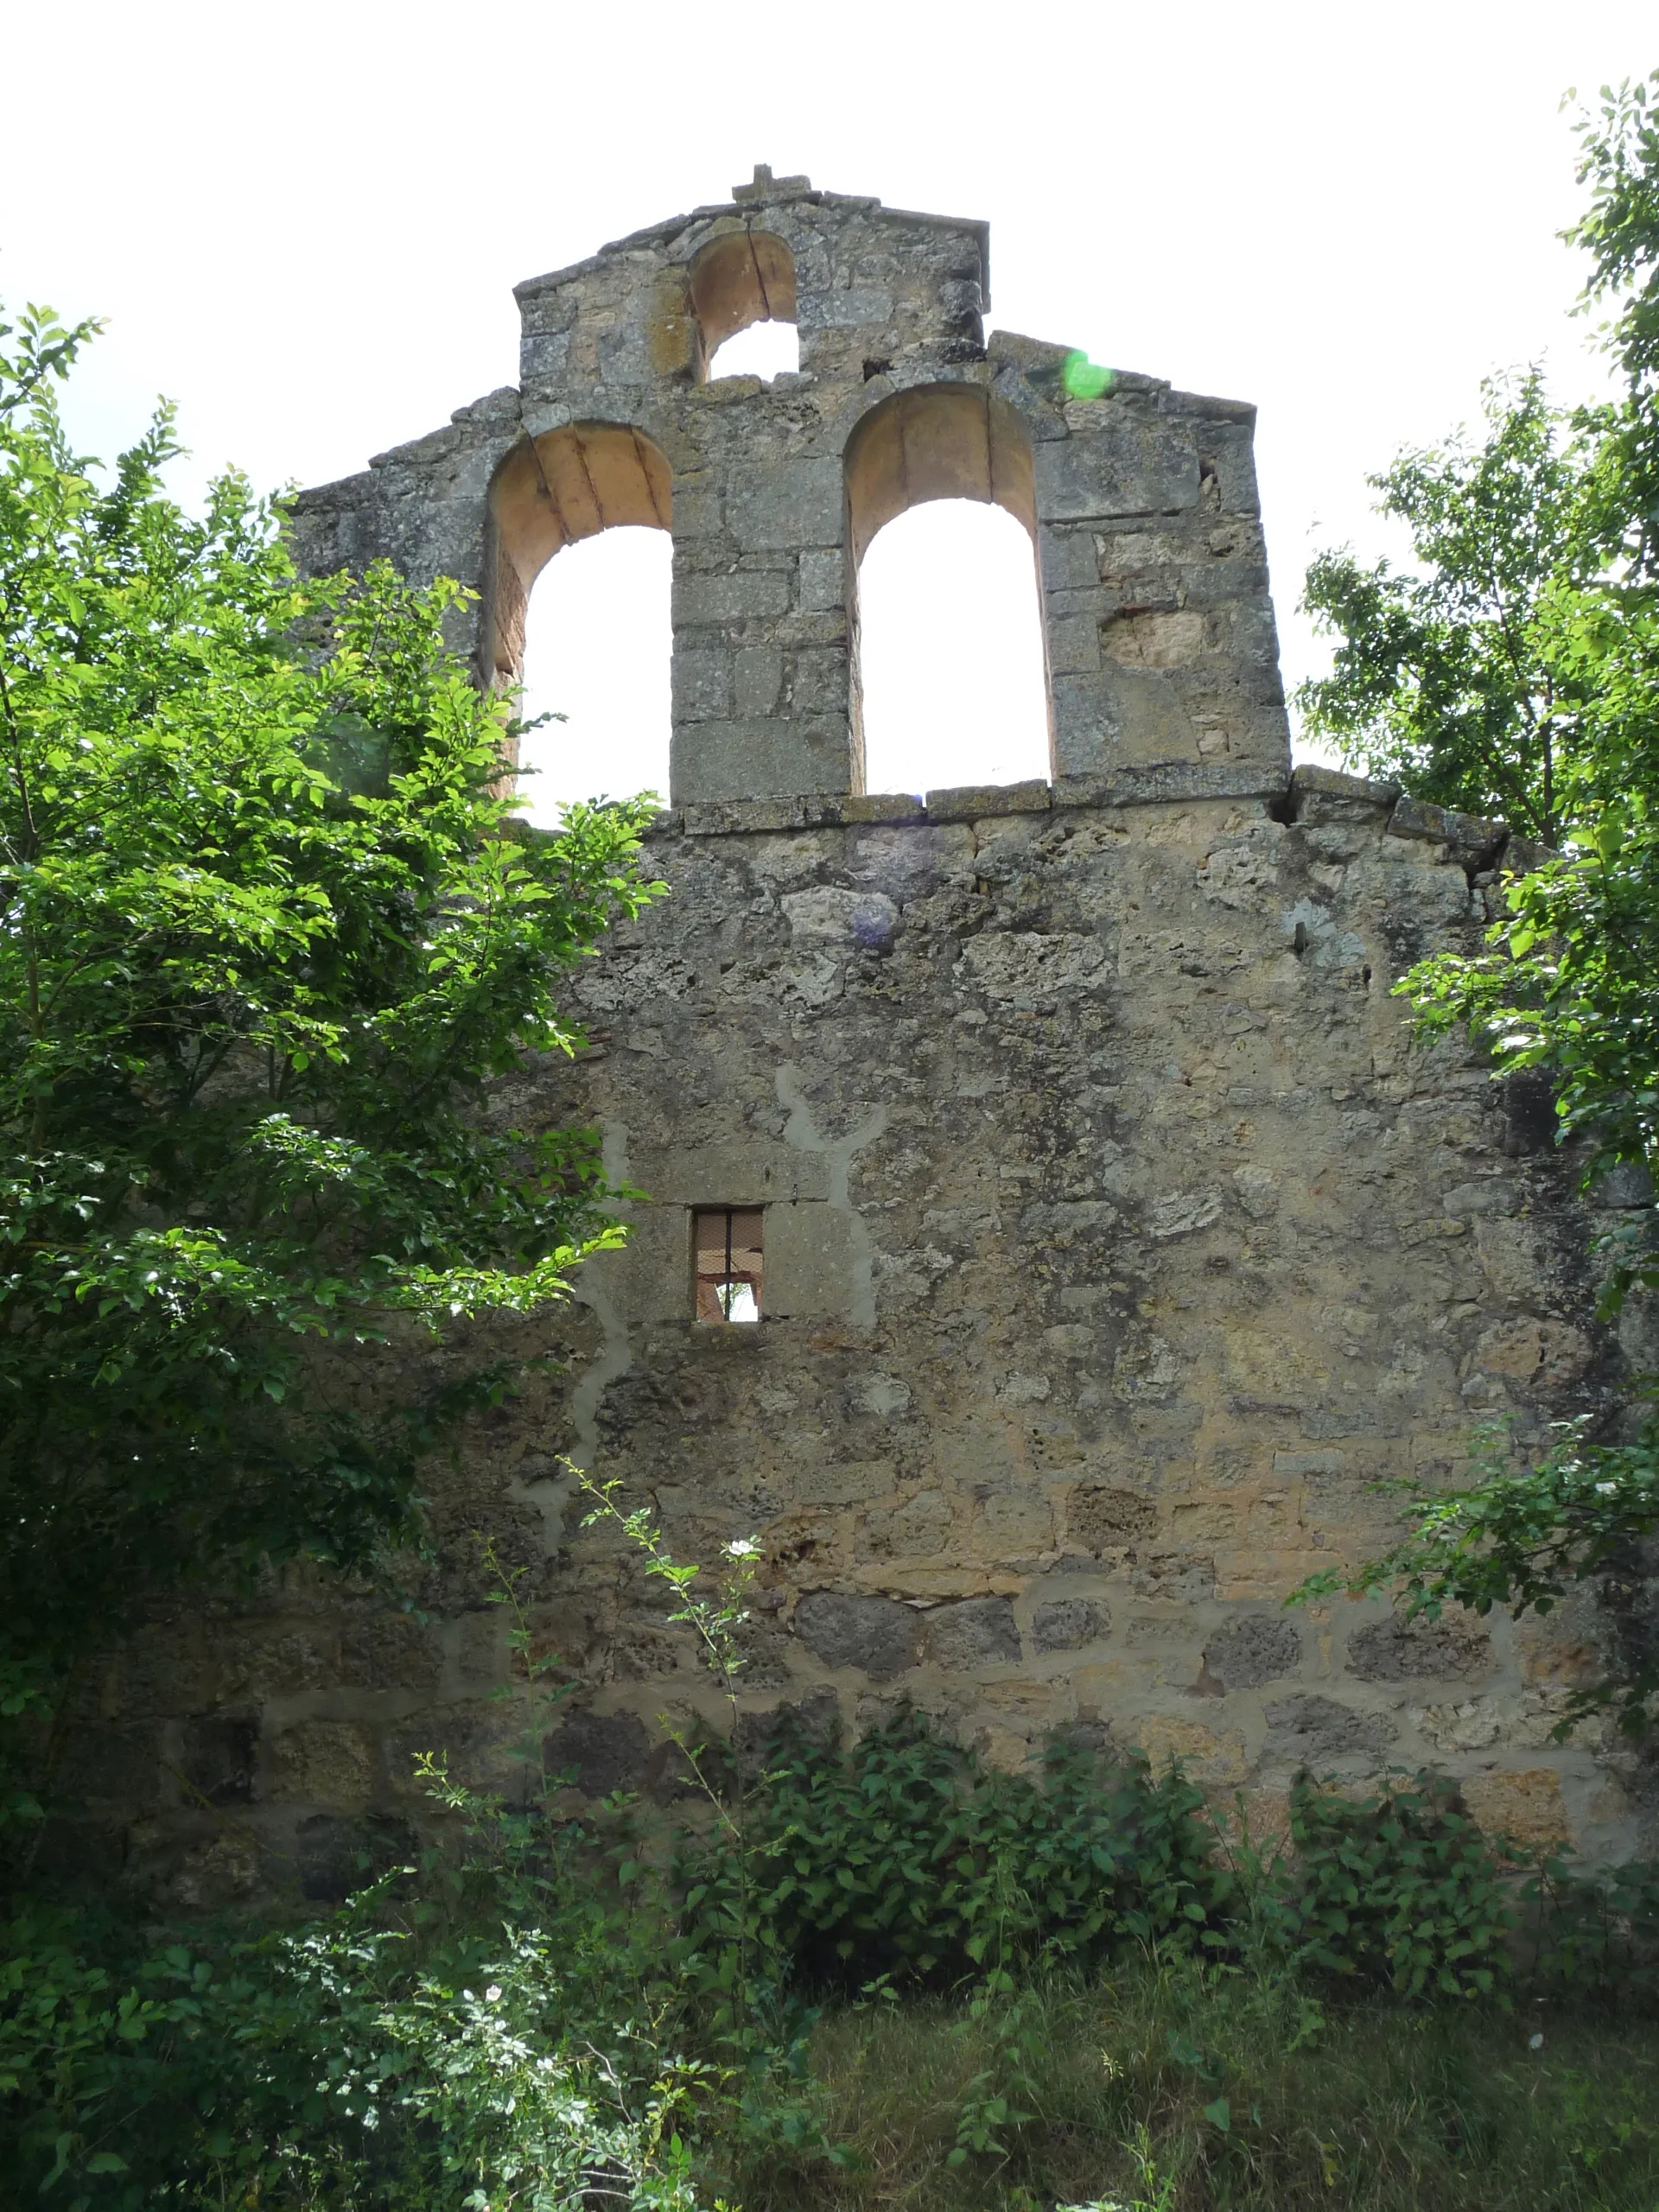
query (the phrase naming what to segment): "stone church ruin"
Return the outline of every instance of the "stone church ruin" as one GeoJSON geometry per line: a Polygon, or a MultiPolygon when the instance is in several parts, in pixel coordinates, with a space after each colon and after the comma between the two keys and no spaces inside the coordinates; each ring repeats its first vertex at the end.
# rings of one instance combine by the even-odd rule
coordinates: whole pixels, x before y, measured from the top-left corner
{"type": "Polygon", "coordinates": [[[656,1505],[676,1554],[709,1559],[736,1536],[763,1545],[741,1700],[747,1726],[785,1700],[852,1732],[903,1696],[1005,1764],[1078,1727],[1271,1812],[1300,1766],[1351,1777],[1440,1764],[1488,1826],[1623,1857],[1642,1841],[1634,1770],[1592,1729],[1551,1741],[1564,1701],[1613,1632],[1591,1612],[1402,1626],[1380,1601],[1283,1610],[1306,1574],[1373,1553],[1391,1529],[1383,1478],[1458,1475],[1476,1421],[1509,1414],[1523,1438],[1616,1395],[1624,1355],[1592,1319],[1588,1221],[1542,1100],[1457,1046],[1413,1046],[1392,982],[1436,945],[1473,945],[1521,842],[1371,782],[1292,766],[1252,462],[1253,409],[1123,372],[1092,398],[1068,389],[1068,348],[985,328],[988,232],[760,171],[733,195],[523,284],[520,379],[296,505],[294,542],[313,571],[391,560],[473,588],[462,645],[486,685],[515,682],[536,576],[569,543],[621,523],[668,531],[674,557],[671,786],[646,853],[671,893],[609,938],[573,985],[591,1048],[574,1064],[525,1068],[502,1109],[529,1122],[597,1126],[612,1178],[639,1188],[628,1248],[583,1267],[575,1301],[512,1336],[562,1368],[467,1435],[430,1480],[442,1555],[411,1614],[296,1574],[253,1605],[158,1620],[111,1665],[86,1802],[139,1877],[201,1897],[293,1874],[313,1896],[340,1887],[357,1851],[421,1817],[414,1754],[447,1745],[458,1771],[505,1788],[506,1633],[475,1538],[522,1567],[537,1626],[576,1678],[548,1751],[584,1792],[666,1789],[656,1719],[718,1707],[657,1597],[602,1531],[586,1530],[563,1455],[656,1505]],[[1052,766],[1046,781],[893,797],[865,790],[859,671],[858,563],[878,530],[909,506],[948,496],[999,504],[1031,535],[1046,646],[1052,766]],[[798,324],[798,374],[707,379],[723,339],[767,317],[798,324]]]}

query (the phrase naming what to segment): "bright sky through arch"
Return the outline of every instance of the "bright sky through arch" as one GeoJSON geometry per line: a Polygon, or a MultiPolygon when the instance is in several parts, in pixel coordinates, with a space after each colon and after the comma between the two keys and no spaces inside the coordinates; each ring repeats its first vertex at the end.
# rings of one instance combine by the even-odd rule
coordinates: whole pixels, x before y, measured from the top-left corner
{"type": "MultiPolygon", "coordinates": [[[[294,0],[279,22],[203,0],[84,0],[75,10],[13,9],[3,41],[10,82],[74,86],[73,114],[50,96],[13,100],[0,143],[0,296],[110,318],[70,400],[73,432],[105,457],[139,431],[158,391],[175,399],[194,461],[175,472],[181,498],[229,461],[264,485],[319,483],[362,469],[371,454],[442,428],[452,410],[518,378],[517,280],[582,260],[604,241],[728,194],[760,161],[826,188],[991,223],[991,325],[1074,346],[1088,361],[1256,404],[1264,524],[1287,681],[1325,663],[1296,601],[1317,544],[1400,554],[1400,537],[1370,514],[1367,473],[1478,416],[1481,377],[1541,358],[1565,401],[1605,388],[1588,323],[1567,319],[1585,264],[1556,237],[1581,207],[1563,97],[1659,66],[1653,0],[1567,11],[1510,0],[1401,0],[1386,10],[1198,0],[1180,13],[1088,10],[1002,41],[988,72],[982,42],[939,39],[937,8],[897,0],[868,35],[828,45],[810,14],[769,20],[766,40],[721,45],[720,92],[688,137],[685,10],[642,0],[630,16],[627,101],[566,102],[553,140],[516,118],[524,86],[618,85],[608,18],[496,0],[489,42],[511,65],[460,92],[463,33],[437,0],[294,0]],[[497,180],[511,122],[511,181],[497,180]]],[[[630,757],[620,686],[639,647],[632,614],[598,656],[617,676],[607,739],[588,738],[605,788],[630,757]]],[[[906,780],[957,781],[949,744],[906,780]]],[[[778,342],[787,327],[756,326],[746,340],[778,342]]]]}
{"type": "Polygon", "coordinates": [[[535,772],[520,781],[530,821],[551,826],[564,802],[654,790],[666,804],[669,766],[671,543],[666,531],[620,526],[563,547],[543,569],[531,594],[526,626],[524,716],[563,715],[526,735],[521,745],[521,765],[535,772]]]}
{"type": "Polygon", "coordinates": [[[911,508],[879,531],[865,556],[859,580],[868,789],[897,792],[1047,777],[1050,763],[1042,637],[1032,542],[1021,523],[996,505],[947,499],[911,508]]]}

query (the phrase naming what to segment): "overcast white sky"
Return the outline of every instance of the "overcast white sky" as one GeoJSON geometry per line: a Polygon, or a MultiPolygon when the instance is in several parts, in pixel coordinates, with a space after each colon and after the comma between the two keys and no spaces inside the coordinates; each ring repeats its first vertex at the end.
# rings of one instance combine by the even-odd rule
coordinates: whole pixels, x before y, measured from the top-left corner
{"type": "MultiPolygon", "coordinates": [[[[894,0],[880,10],[523,4],[440,8],[425,0],[293,0],[285,7],[92,0],[56,9],[0,0],[0,295],[110,318],[73,410],[86,443],[107,453],[168,393],[201,472],[234,460],[265,485],[339,476],[517,373],[513,281],[575,260],[626,231],[726,194],[757,162],[896,204],[991,219],[993,325],[1085,347],[1096,359],[1259,404],[1258,458],[1287,682],[1318,665],[1319,649],[1294,610],[1302,570],[1315,543],[1390,544],[1369,513],[1365,473],[1477,413],[1479,379],[1496,365],[1544,359],[1563,397],[1599,389],[1601,370],[1569,308],[1581,270],[1555,236],[1579,207],[1564,93],[1659,67],[1659,16],[1649,0],[1565,10],[1535,0],[1396,0],[1388,8],[1294,4],[986,10],[894,0]]],[[[655,533],[620,533],[564,556],[563,598],[538,592],[531,671],[537,702],[572,715],[548,756],[547,793],[661,779],[665,593],[655,533]],[[576,568],[635,567],[633,619],[613,619],[576,568]]],[[[953,556],[978,568],[994,558],[944,509],[900,519],[868,556],[866,621],[926,639],[919,689],[883,677],[875,788],[913,788],[1033,771],[1019,744],[1016,677],[993,630],[1002,585],[963,612],[955,646],[923,588],[953,556]]]]}

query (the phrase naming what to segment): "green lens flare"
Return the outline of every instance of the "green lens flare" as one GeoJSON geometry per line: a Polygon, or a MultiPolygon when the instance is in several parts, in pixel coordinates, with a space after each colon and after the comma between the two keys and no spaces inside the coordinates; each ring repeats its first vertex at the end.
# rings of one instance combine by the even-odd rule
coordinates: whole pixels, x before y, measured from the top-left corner
{"type": "Polygon", "coordinates": [[[1097,398],[1110,391],[1115,383],[1115,372],[1109,368],[1093,363],[1084,350],[1077,349],[1068,353],[1062,367],[1061,380],[1066,393],[1073,398],[1089,400],[1097,398]]]}

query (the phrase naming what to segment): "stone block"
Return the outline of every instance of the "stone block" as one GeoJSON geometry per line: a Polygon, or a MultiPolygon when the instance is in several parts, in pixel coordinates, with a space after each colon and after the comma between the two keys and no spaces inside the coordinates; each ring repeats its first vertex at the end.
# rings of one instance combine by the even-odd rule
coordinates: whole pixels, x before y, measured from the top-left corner
{"type": "Polygon", "coordinates": [[[1104,1638],[1110,1631],[1109,1609],[1099,1600],[1077,1598],[1053,1600],[1039,1605],[1033,1613],[1031,1634],[1033,1650],[1042,1655],[1077,1649],[1104,1638]]]}
{"type": "Polygon", "coordinates": [[[681,646],[675,651],[671,664],[671,696],[673,715],[680,721],[728,720],[733,713],[734,693],[732,654],[723,647],[681,646]]]}
{"type": "Polygon", "coordinates": [[[806,1593],[797,1605],[793,1623],[795,1632],[822,1664],[834,1670],[855,1669],[879,1681],[889,1681],[914,1664],[918,1637],[918,1617],[911,1608],[893,1599],[878,1596],[818,1591],[806,1593]]]}
{"type": "Polygon", "coordinates": [[[906,825],[922,823],[927,817],[924,798],[915,794],[856,794],[849,797],[842,804],[842,819],[849,824],[906,825]]]}
{"type": "Polygon", "coordinates": [[[971,822],[1023,813],[1046,811],[1051,803],[1048,783],[1039,779],[1010,785],[961,787],[930,791],[926,795],[927,818],[933,823],[971,822]]]}
{"type": "Polygon", "coordinates": [[[1634,1210],[1651,1207],[1655,1202],[1655,1189],[1652,1177],[1645,1164],[1638,1160],[1621,1161],[1598,1179],[1592,1194],[1593,1204],[1613,1210],[1634,1210]]]}
{"type": "Polygon", "coordinates": [[[1098,615],[1091,612],[1058,615],[1051,612],[1047,630],[1050,676],[1090,676],[1099,671],[1102,658],[1102,632],[1098,615]]]}
{"type": "Polygon", "coordinates": [[[1131,611],[1112,617],[1101,628],[1095,662],[1097,665],[1100,653],[1127,666],[1159,671],[1181,667],[1197,658],[1205,646],[1205,625],[1203,614],[1186,608],[1166,611],[1131,611]]]}
{"type": "MultiPolygon", "coordinates": [[[[766,569],[679,570],[675,576],[672,595],[672,620],[676,632],[700,628],[720,628],[787,613],[790,603],[789,574],[785,568],[766,569]]],[[[676,798],[696,796],[676,790],[676,798]]]]}
{"type": "Polygon", "coordinates": [[[637,1715],[626,1712],[606,1714],[579,1711],[545,1737],[543,1750],[546,1770],[552,1777],[569,1773],[575,1787],[591,1798],[642,1787],[652,1746],[645,1727],[637,1715]]]}
{"type": "Polygon", "coordinates": [[[253,1799],[258,1733],[257,1722],[251,1716],[201,1716],[184,1723],[179,1769],[191,1802],[218,1807],[249,1803],[253,1799]]]}
{"type": "Polygon", "coordinates": [[[1287,740],[1283,769],[1272,761],[1258,766],[1240,762],[1106,763],[1100,756],[1109,748],[1086,735],[1071,747],[1071,757],[1084,756],[1083,766],[1058,774],[1051,789],[1055,807],[1118,807],[1185,804],[1205,800],[1278,800],[1286,790],[1288,774],[1287,740]]]}
{"type": "Polygon", "coordinates": [[[791,1485],[794,1497],[801,1504],[839,1506],[868,1502],[890,1494],[895,1487],[894,1469],[889,1461],[849,1461],[802,1468],[794,1473],[791,1485]]]}
{"type": "Polygon", "coordinates": [[[1325,1696],[1310,1693],[1288,1696],[1267,1707],[1270,1751],[1299,1764],[1315,1767],[1321,1762],[1363,1756],[1372,1759],[1386,1752],[1398,1733],[1396,1725],[1387,1714],[1353,1707],[1325,1696]]]}
{"type": "Polygon", "coordinates": [[[838,550],[803,551],[799,559],[798,607],[802,612],[825,612],[842,608],[846,601],[844,555],[838,550]]]}
{"type": "Polygon", "coordinates": [[[766,1281],[763,1311],[769,1319],[834,1319],[867,1322],[870,1318],[869,1261],[864,1226],[855,1215],[829,1205],[805,1202],[774,1204],[768,1211],[766,1229],[766,1281]]]}
{"type": "Polygon", "coordinates": [[[355,1811],[367,1806],[376,1793],[378,1771],[373,1736],[368,1728],[356,1722],[310,1719],[288,1728],[276,1738],[270,1748],[268,1794],[275,1799],[324,1804],[337,1810],[355,1811]]]}
{"type": "Polygon", "coordinates": [[[1297,821],[1316,826],[1325,822],[1339,822],[1353,818],[1356,812],[1395,809],[1402,796],[1398,784],[1361,777],[1311,764],[1298,764],[1290,780],[1297,821]]]}
{"type": "Polygon", "coordinates": [[[874,1555],[897,1559],[936,1556],[949,1547],[956,1521],[949,1499],[938,1490],[921,1490],[904,1503],[885,1512],[869,1515],[865,1531],[868,1548],[874,1555]]]}
{"type": "Polygon", "coordinates": [[[845,717],[849,696],[849,655],[844,643],[822,647],[799,647],[789,658],[788,706],[792,718],[845,717]]]}
{"type": "Polygon", "coordinates": [[[795,457],[778,463],[758,459],[733,476],[725,499],[725,524],[738,545],[746,551],[798,551],[804,547],[833,548],[838,544],[842,527],[845,495],[842,461],[836,457],[795,457]]]}
{"type": "Polygon", "coordinates": [[[1123,1733],[1145,1753],[1154,1775],[1160,1777],[1179,1764],[1188,1778],[1214,1789],[1235,1787],[1246,1778],[1248,1765],[1242,1736],[1237,1732],[1219,1730],[1179,1715],[1152,1714],[1126,1725],[1123,1733]]]}
{"type": "Polygon", "coordinates": [[[1203,1650],[1205,1669],[1227,1691],[1257,1688],[1294,1674],[1302,1663],[1303,1634],[1298,1624],[1282,1615],[1253,1614],[1229,1620],[1210,1637],[1203,1650]]]}
{"type": "Polygon", "coordinates": [[[1554,1769],[1489,1771],[1467,1777],[1460,1783],[1461,1795],[1472,1817],[1488,1834],[1506,1836],[1529,1851],[1548,1851],[1573,1842],[1572,1824],[1562,1798],[1560,1775],[1554,1769]]]}
{"type": "Polygon", "coordinates": [[[992,1492],[981,1505],[975,1546],[981,1558],[1001,1560],[1046,1551],[1052,1541],[1052,1511],[1046,1497],[1030,1491],[1004,1490],[992,1492]]]}
{"type": "Polygon", "coordinates": [[[1077,1490],[1072,1496],[1067,1515],[1071,1541],[1096,1554],[1127,1548],[1147,1540],[1156,1529],[1158,1516],[1155,1503],[1138,1492],[1121,1488],[1077,1490]]]}
{"type": "Polygon", "coordinates": [[[852,760],[849,734],[844,719],[826,718],[807,722],[781,716],[683,722],[676,726],[671,742],[671,786],[677,801],[685,804],[689,830],[692,809],[703,802],[800,798],[804,794],[841,795],[852,788],[852,760]]]}
{"type": "Polygon", "coordinates": [[[1419,801],[1408,796],[1396,796],[1387,826],[1389,834],[1396,837],[1448,844],[1466,862],[1484,862],[1498,856],[1510,835],[1507,824],[1419,801]]]}
{"type": "Polygon", "coordinates": [[[1484,1372],[1511,1379],[1524,1388],[1544,1392],[1562,1389],[1580,1380],[1594,1356],[1594,1346],[1586,1333],[1568,1324],[1529,1314],[1484,1332],[1477,1346],[1473,1364],[1484,1372]]]}
{"type": "MultiPolygon", "coordinates": [[[[659,1151],[641,1147],[630,1162],[630,1177],[661,1208],[779,1206],[826,1198],[830,1177],[823,1158],[770,1139],[733,1137],[696,1147],[659,1151]]],[[[667,1242],[652,1246],[652,1265],[672,1252],[675,1233],[683,1236],[684,1253],[682,1272],[690,1276],[690,1224],[682,1218],[677,1224],[664,1211],[647,1216],[639,1230],[641,1238],[659,1230],[667,1242]]],[[[772,1236],[778,1232],[775,1217],[770,1213],[766,1226],[767,1276],[772,1274],[772,1236]]],[[[677,1291],[672,1310],[680,1310],[677,1291]]]]}
{"type": "Polygon", "coordinates": [[[1127,409],[1108,411],[1090,433],[1037,443],[1034,448],[1038,513],[1043,522],[1183,512],[1197,507],[1199,493],[1198,455],[1187,427],[1164,423],[1127,409]]]}
{"type": "Polygon", "coordinates": [[[784,656],[775,646],[741,648],[734,656],[733,709],[738,718],[767,717],[777,710],[783,685],[784,656]]]}
{"type": "Polygon", "coordinates": [[[162,1740],[158,1729],[150,1722],[111,1726],[86,1725],[69,1734],[67,1746],[54,1777],[55,1792],[61,1800],[71,1803],[118,1804],[134,1813],[147,1811],[156,1800],[162,1776],[162,1740]]]}
{"type": "Polygon", "coordinates": [[[334,1680],[346,1685],[379,1690],[429,1690],[436,1687],[442,1669],[442,1650],[432,1627],[406,1614],[375,1614],[349,1621],[341,1628],[334,1680]]]}
{"type": "Polygon", "coordinates": [[[988,1667],[999,1667],[1019,1662],[1020,1645],[1010,1598],[988,1596],[943,1605],[924,1616],[927,1657],[950,1675],[972,1674],[988,1667]]]}
{"type": "Polygon", "coordinates": [[[1100,582],[1098,557],[1094,533],[1089,527],[1075,525],[1045,526],[1039,531],[1039,562],[1045,594],[1049,595],[1065,591],[1091,589],[1100,582]]]}
{"type": "Polygon", "coordinates": [[[1504,875],[1523,875],[1548,865],[1560,857],[1559,851],[1541,842],[1511,834],[1503,845],[1497,861],[1504,875]]]}
{"type": "Polygon", "coordinates": [[[301,1893],[308,1901],[337,1904],[393,1866],[413,1857],[416,1847],[413,1834],[404,1822],[383,1818],[348,1818],[325,1812],[302,1820],[296,1829],[293,1860],[301,1893]]]}
{"type": "Polygon", "coordinates": [[[1456,1617],[1434,1619],[1421,1617],[1414,1620],[1395,1618],[1370,1623],[1358,1629],[1349,1639],[1346,1670],[1362,1681],[1382,1682],[1447,1678],[1467,1680],[1485,1673],[1491,1665],[1491,1641],[1487,1630],[1475,1620],[1456,1617]]]}
{"type": "Polygon", "coordinates": [[[887,949],[899,926],[899,914],[896,903],[883,892],[826,885],[785,895],[780,901],[793,941],[807,944],[824,944],[840,953],[887,949]]]}

